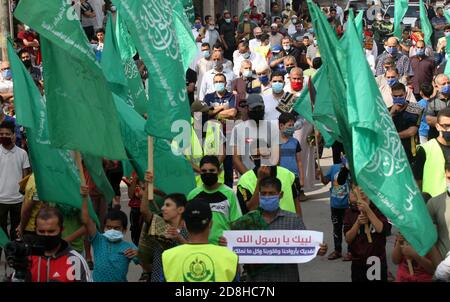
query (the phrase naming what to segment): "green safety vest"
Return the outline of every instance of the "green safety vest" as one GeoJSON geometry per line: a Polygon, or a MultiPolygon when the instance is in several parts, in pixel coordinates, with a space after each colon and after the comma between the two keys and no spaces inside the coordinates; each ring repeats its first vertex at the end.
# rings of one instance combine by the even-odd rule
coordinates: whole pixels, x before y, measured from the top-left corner
{"type": "MultiPolygon", "coordinates": [[[[212,121],[207,121],[207,127],[206,134],[203,146],[201,145],[193,126],[193,124],[191,128],[191,154],[188,154],[187,149],[185,154],[187,159],[199,167],[202,157],[206,155],[219,155],[221,151],[220,141],[221,135],[220,128],[220,124],[216,122],[212,121]]],[[[195,173],[196,183],[198,187],[203,185],[200,174],[195,173]]],[[[219,175],[219,182],[224,184],[224,171],[222,167],[222,171],[219,175]]]]}
{"type": "MultiPolygon", "coordinates": [[[[276,177],[281,181],[282,187],[283,196],[280,201],[280,209],[291,212],[296,214],[295,203],[293,197],[292,186],[295,180],[295,174],[285,168],[277,166],[277,173],[276,177]]],[[[247,190],[253,194],[255,192],[257,180],[257,177],[253,170],[250,170],[243,174],[240,179],[238,183],[238,189],[240,187],[247,190]]],[[[246,194],[244,193],[241,191],[242,194],[246,194]]]]}
{"type": "Polygon", "coordinates": [[[424,149],[426,155],[426,159],[424,167],[422,182],[422,191],[429,193],[433,197],[441,194],[447,191],[446,179],[445,170],[445,159],[441,147],[436,139],[433,139],[420,146],[424,149]]]}
{"type": "Polygon", "coordinates": [[[164,251],[162,255],[162,261],[164,277],[167,282],[231,282],[235,280],[237,272],[238,256],[227,248],[211,244],[184,244],[164,251]]]}

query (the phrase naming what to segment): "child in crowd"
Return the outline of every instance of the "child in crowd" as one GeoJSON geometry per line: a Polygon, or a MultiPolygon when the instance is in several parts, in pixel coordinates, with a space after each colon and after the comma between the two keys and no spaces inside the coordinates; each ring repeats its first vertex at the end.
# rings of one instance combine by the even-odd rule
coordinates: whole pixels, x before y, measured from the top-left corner
{"type": "MultiPolygon", "coordinates": [[[[425,111],[426,109],[429,101],[434,91],[433,85],[425,83],[420,84],[420,93],[421,99],[418,103],[425,111]]],[[[423,114],[419,129],[419,134],[420,144],[425,144],[428,140],[429,125],[426,121],[426,114],[423,114]]]]}

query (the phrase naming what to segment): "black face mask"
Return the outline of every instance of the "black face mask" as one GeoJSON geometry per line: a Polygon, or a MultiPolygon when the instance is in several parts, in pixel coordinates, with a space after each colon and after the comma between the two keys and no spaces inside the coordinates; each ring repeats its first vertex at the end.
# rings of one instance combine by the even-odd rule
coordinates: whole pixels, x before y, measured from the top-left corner
{"type": "Polygon", "coordinates": [[[0,140],[0,144],[4,146],[8,146],[11,145],[12,141],[12,138],[10,137],[1,137],[0,140]]]}
{"type": "Polygon", "coordinates": [[[38,242],[44,247],[45,251],[51,251],[55,249],[61,242],[61,238],[62,234],[60,234],[53,236],[37,235],[38,237],[38,242]]]}
{"type": "Polygon", "coordinates": [[[257,122],[264,119],[264,110],[257,110],[253,111],[249,111],[248,113],[249,119],[251,119],[257,122]]]}
{"type": "Polygon", "coordinates": [[[218,181],[218,174],[216,173],[202,173],[201,175],[201,179],[204,184],[209,187],[210,187],[217,183],[218,181]]]}
{"type": "Polygon", "coordinates": [[[31,60],[24,60],[22,61],[26,68],[30,68],[32,65],[32,64],[31,60]]]}

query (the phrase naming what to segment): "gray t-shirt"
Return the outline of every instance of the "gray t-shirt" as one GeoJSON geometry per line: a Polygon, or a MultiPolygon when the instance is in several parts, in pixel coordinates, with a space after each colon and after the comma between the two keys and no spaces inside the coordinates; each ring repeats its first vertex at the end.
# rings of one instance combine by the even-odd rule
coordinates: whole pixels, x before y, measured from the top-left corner
{"type": "Polygon", "coordinates": [[[312,44],[307,48],[307,52],[306,57],[312,61],[316,56],[318,51],[318,47],[313,44],[312,44]]]}
{"type": "MultiPolygon", "coordinates": [[[[428,116],[437,117],[439,111],[445,108],[450,107],[450,102],[448,101],[444,101],[436,97],[432,99],[428,102],[428,103],[425,114],[428,116]]],[[[429,139],[435,138],[440,135],[439,134],[436,128],[430,126],[430,128],[428,136],[429,139]]]]}
{"type": "Polygon", "coordinates": [[[436,244],[443,258],[450,250],[450,231],[449,233],[450,225],[450,211],[448,210],[450,207],[450,198],[446,192],[428,200],[427,207],[434,224],[437,225],[438,239],[436,244]]]}

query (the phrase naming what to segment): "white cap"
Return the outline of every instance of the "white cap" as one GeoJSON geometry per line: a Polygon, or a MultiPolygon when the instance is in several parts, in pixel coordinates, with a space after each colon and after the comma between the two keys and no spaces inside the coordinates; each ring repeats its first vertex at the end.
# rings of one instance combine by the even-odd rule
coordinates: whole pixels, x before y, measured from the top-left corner
{"type": "Polygon", "coordinates": [[[270,69],[270,68],[268,64],[264,62],[265,63],[261,63],[255,66],[255,72],[257,73],[261,73],[265,71],[270,69]]]}

